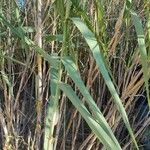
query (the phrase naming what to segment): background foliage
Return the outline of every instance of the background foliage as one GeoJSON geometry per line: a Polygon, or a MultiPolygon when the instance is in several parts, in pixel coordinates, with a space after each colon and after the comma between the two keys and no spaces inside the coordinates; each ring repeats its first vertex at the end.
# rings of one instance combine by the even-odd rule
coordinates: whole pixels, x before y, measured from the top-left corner
{"type": "Polygon", "coordinates": [[[149,137],[150,127],[149,109],[148,104],[150,104],[149,91],[149,66],[150,34],[150,2],[147,0],[125,0],[121,1],[117,0],[108,0],[104,1],[92,0],[46,0],[19,1],[11,0],[0,0],[0,101],[0,142],[0,149],[12,150],[10,149],[41,149],[50,150],[54,149],[73,150],[81,150],[118,149],[150,149],[150,141],[149,137]]]}

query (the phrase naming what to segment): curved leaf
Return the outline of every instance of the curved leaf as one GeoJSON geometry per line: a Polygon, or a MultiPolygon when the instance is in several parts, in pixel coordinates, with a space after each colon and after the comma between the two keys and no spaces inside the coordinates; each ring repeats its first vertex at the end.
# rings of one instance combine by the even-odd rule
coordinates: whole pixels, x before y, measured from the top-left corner
{"type": "Polygon", "coordinates": [[[118,110],[120,113],[129,132],[132,138],[137,149],[138,149],[137,143],[136,141],[131,127],[125,110],[117,92],[113,83],[110,77],[105,65],[103,61],[101,52],[97,41],[94,34],[92,33],[80,18],[72,18],[73,23],[75,24],[82,34],[90,48],[90,49],[92,52],[100,71],[110,92],[112,96],[114,99],[114,101],[117,106],[118,110]]]}

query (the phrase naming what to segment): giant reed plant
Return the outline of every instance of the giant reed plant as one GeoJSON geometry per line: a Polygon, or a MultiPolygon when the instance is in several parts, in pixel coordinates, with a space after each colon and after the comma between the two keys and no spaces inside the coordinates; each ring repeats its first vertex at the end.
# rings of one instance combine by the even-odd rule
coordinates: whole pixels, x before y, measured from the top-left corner
{"type": "MultiPolygon", "coordinates": [[[[148,57],[147,50],[150,47],[145,44],[149,42],[149,32],[145,35],[139,16],[133,10],[133,2],[128,0],[124,2],[114,1],[110,2],[88,1],[61,0],[49,1],[27,1],[24,9],[18,7],[16,1],[10,1],[6,2],[1,0],[0,17],[0,25],[1,29],[0,33],[1,85],[0,94],[1,92],[0,118],[1,127],[1,149],[43,149],[47,150],[60,149],[113,149],[138,149],[143,140],[141,132],[145,135],[144,130],[149,131],[148,125],[150,120],[145,116],[140,121],[136,116],[139,112],[140,108],[137,102],[139,93],[141,94],[145,86],[148,100],[149,102],[149,95],[148,82],[149,78],[148,69],[148,57]],[[136,31],[137,39],[135,35],[134,26],[136,31]],[[141,127],[140,123],[145,124],[141,127]],[[5,9],[6,5],[10,7],[5,9]]],[[[145,11],[144,19],[146,19],[149,26],[149,12],[147,8],[150,2],[146,1],[142,3],[145,7],[139,5],[139,9],[145,11]]]]}

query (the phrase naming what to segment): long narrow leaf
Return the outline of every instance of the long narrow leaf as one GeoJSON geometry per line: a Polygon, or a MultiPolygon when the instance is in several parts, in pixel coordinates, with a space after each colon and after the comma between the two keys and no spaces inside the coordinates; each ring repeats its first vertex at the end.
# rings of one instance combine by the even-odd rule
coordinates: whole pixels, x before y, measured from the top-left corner
{"type": "Polygon", "coordinates": [[[132,18],[133,22],[134,25],[136,30],[138,41],[140,54],[140,58],[142,65],[143,72],[145,84],[146,88],[147,96],[149,107],[150,109],[150,103],[149,88],[148,82],[149,78],[148,73],[148,68],[147,70],[148,66],[147,53],[146,48],[144,34],[144,32],[141,21],[137,14],[134,12],[130,11],[131,13],[132,18]]]}
{"type": "Polygon", "coordinates": [[[72,18],[72,20],[77,27],[80,31],[84,37],[92,52],[98,66],[102,75],[109,90],[114,99],[115,104],[116,104],[119,111],[129,132],[137,149],[138,149],[137,143],[136,141],[132,130],[130,124],[125,110],[117,92],[107,70],[103,61],[101,52],[97,41],[94,35],[88,28],[80,18],[72,18]]]}
{"type": "Polygon", "coordinates": [[[120,146],[113,133],[111,129],[108,124],[103,115],[97,106],[95,102],[88,91],[83,82],[78,71],[77,72],[77,68],[75,64],[71,59],[70,57],[63,57],[62,62],[64,64],[65,68],[70,76],[74,82],[78,87],[80,91],[85,98],[85,100],[89,106],[90,109],[93,114],[96,118],[98,122],[109,136],[115,141],[119,148],[120,146]]]}
{"type": "Polygon", "coordinates": [[[120,150],[121,148],[116,145],[116,144],[107,133],[103,129],[97,122],[89,112],[87,109],[79,99],[75,93],[69,85],[62,83],[58,83],[59,87],[66,95],[73,104],[77,109],[85,120],[94,133],[103,144],[108,150],[120,150]]]}

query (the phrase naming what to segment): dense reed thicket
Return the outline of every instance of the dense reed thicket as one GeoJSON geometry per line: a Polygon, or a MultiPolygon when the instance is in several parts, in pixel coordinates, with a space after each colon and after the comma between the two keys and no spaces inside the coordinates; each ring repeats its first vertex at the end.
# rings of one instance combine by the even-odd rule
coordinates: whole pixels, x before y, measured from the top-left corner
{"type": "Polygon", "coordinates": [[[150,4],[149,0],[105,0],[107,1],[99,0],[31,0],[22,1],[16,0],[0,0],[0,104],[0,149],[9,150],[61,150],[101,150],[105,149],[112,150],[131,150],[138,149],[142,150],[150,149],[150,140],[149,136],[150,130],[149,105],[150,107],[149,86],[150,30],[150,4]]]}

